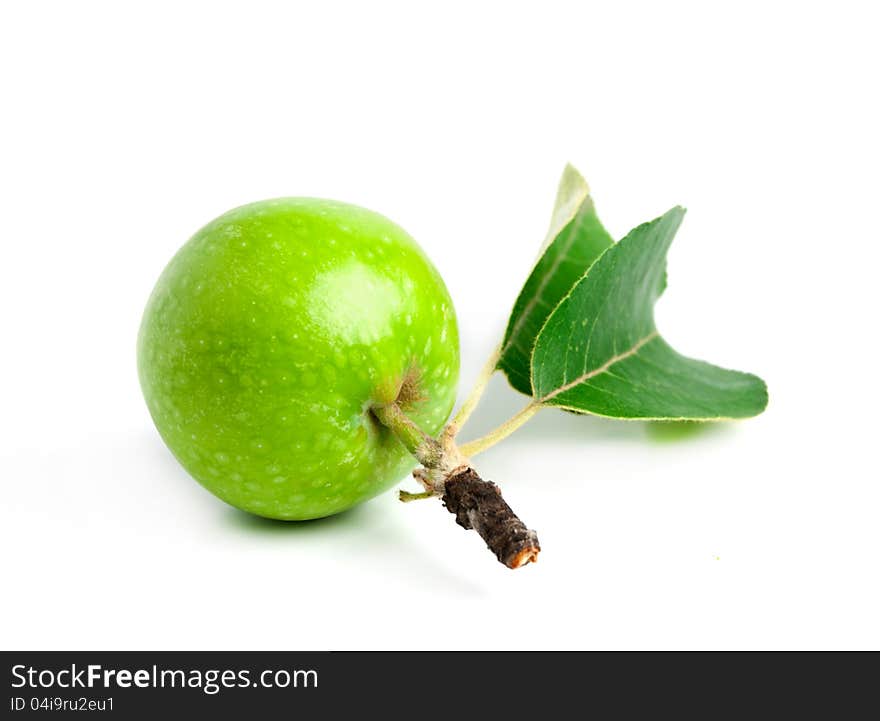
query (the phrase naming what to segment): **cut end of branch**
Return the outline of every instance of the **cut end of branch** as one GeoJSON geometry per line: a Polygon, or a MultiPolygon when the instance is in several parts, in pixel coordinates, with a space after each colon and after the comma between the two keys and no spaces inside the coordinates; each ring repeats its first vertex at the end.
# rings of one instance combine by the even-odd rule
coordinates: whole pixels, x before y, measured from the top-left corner
{"type": "Polygon", "coordinates": [[[537,538],[535,538],[535,545],[528,548],[525,548],[516,554],[510,561],[505,564],[511,569],[515,569],[537,561],[540,550],[540,548],[537,544],[537,538]]]}
{"type": "Polygon", "coordinates": [[[499,561],[509,568],[515,569],[537,560],[540,546],[536,533],[526,527],[504,500],[498,487],[493,483],[483,480],[472,468],[466,467],[448,478],[445,483],[443,501],[446,508],[456,516],[457,523],[467,529],[476,530],[499,561]]]}

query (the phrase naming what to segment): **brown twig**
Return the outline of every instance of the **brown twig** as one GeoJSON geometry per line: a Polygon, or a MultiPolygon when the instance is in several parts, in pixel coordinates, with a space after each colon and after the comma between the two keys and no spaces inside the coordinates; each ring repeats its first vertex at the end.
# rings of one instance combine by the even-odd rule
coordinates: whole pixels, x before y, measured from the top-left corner
{"type": "Polygon", "coordinates": [[[541,548],[536,533],[526,527],[504,500],[497,485],[484,480],[470,467],[466,467],[446,479],[442,499],[446,508],[456,516],[457,523],[466,529],[475,529],[499,561],[509,568],[514,569],[536,561],[541,548]]]}

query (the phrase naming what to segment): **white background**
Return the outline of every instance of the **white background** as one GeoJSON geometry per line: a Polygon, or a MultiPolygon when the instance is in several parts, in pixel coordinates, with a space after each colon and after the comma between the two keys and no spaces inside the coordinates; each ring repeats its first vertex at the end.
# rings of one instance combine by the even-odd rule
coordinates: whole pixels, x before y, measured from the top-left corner
{"type": "MultiPolygon", "coordinates": [[[[537,3],[188,3],[8,2],[0,9],[0,314],[0,475],[2,479],[0,639],[3,648],[880,648],[880,547],[877,449],[878,53],[872,3],[602,3],[537,3]],[[179,469],[152,426],[136,380],[134,344],[142,307],[165,262],[199,226],[235,205],[278,195],[322,195],[365,205],[390,216],[418,238],[445,277],[459,312],[465,387],[496,341],[547,227],[559,172],[569,159],[588,177],[602,218],[615,236],[681,202],[690,210],[669,259],[669,289],[657,308],[659,329],[682,352],[766,377],[772,400],[765,416],[675,442],[657,440],[644,426],[547,412],[480,459],[481,472],[502,484],[510,502],[539,533],[545,550],[538,564],[513,573],[502,567],[436,503],[398,504],[392,491],[341,517],[302,525],[263,522],[228,508],[179,469]]],[[[469,433],[485,432],[524,403],[499,376],[469,433]]]]}

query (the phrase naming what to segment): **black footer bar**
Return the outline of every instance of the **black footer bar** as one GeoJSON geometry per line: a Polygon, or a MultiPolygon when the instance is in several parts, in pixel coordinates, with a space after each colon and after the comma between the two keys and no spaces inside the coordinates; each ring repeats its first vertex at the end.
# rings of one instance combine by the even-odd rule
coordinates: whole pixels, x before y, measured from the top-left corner
{"type": "Polygon", "coordinates": [[[0,716],[9,719],[72,713],[131,719],[217,714],[222,718],[269,718],[307,714],[326,719],[349,713],[413,718],[441,713],[453,719],[484,713],[553,719],[593,714],[622,718],[670,713],[705,718],[732,713],[748,714],[748,718],[792,715],[800,711],[836,718],[877,714],[879,703],[874,689],[880,676],[880,658],[876,653],[528,652],[131,652],[2,652],[7,693],[0,716]]]}

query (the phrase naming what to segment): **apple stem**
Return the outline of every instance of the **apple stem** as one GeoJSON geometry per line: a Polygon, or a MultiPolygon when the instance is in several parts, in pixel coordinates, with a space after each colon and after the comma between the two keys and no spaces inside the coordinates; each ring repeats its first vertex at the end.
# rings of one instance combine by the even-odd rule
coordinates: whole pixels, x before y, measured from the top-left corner
{"type": "Polygon", "coordinates": [[[397,403],[392,403],[387,405],[373,406],[371,410],[374,416],[395,435],[413,456],[427,468],[436,468],[442,460],[443,448],[439,442],[427,434],[406,415],[397,403]]]}
{"type": "Polygon", "coordinates": [[[540,547],[536,533],[525,526],[504,500],[497,485],[483,480],[471,466],[454,441],[454,437],[445,430],[439,440],[431,437],[406,415],[397,403],[370,408],[376,419],[388,428],[423,466],[414,470],[413,475],[426,489],[420,493],[400,492],[400,500],[405,502],[441,496],[444,505],[463,528],[476,530],[499,561],[513,570],[537,560],[540,547]]]}

